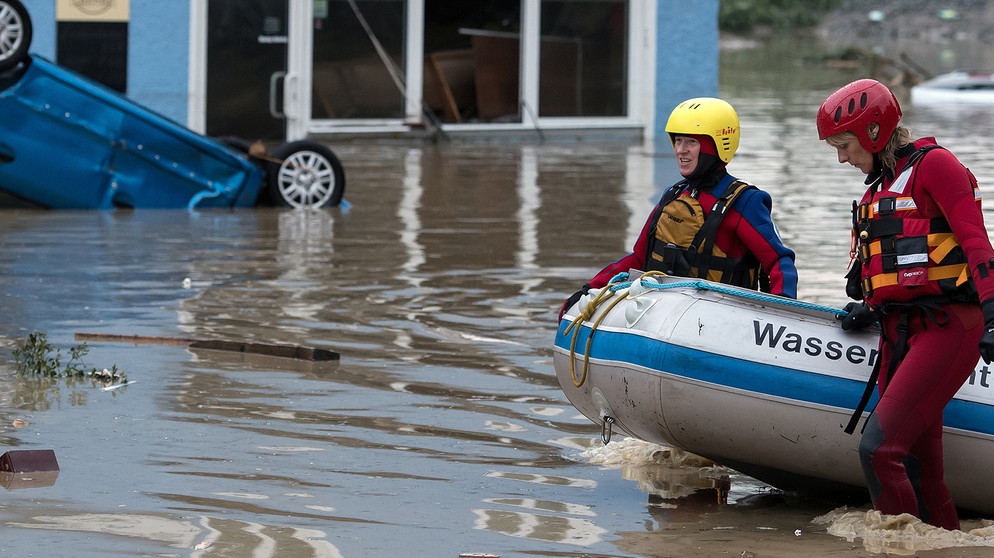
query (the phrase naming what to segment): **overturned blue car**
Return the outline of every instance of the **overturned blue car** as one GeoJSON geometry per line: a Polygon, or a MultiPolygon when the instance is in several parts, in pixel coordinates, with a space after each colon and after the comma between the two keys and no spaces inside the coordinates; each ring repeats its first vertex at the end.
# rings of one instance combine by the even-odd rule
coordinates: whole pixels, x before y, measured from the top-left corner
{"type": "Polygon", "coordinates": [[[137,104],[117,92],[43,58],[30,55],[31,23],[28,13],[19,0],[0,0],[0,194],[31,206],[55,209],[180,208],[250,207],[266,205],[300,208],[335,206],[341,203],[345,185],[344,167],[328,146],[307,140],[287,143],[268,152],[263,144],[235,138],[216,139],[200,135],[137,104]]]}

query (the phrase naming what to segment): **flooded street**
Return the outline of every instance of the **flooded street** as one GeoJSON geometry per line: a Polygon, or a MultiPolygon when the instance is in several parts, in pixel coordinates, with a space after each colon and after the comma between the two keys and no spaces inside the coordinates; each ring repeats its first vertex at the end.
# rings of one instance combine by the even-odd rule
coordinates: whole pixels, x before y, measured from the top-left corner
{"type": "MultiPolygon", "coordinates": [[[[346,167],[348,207],[313,212],[272,210],[93,212],[8,210],[0,212],[0,284],[5,312],[0,337],[0,448],[54,450],[61,468],[57,479],[17,482],[0,492],[1,556],[453,557],[467,555],[633,557],[738,556],[756,557],[913,555],[915,549],[875,548],[831,534],[816,519],[842,504],[783,497],[754,480],[657,447],[620,439],[602,449],[599,428],[580,416],[560,391],[551,363],[556,314],[562,301],[606,263],[626,253],[660,191],[678,176],[666,146],[571,143],[414,145],[370,142],[332,146],[346,167]],[[66,359],[78,333],[158,337],[161,343],[87,342],[86,367],[120,369],[132,384],[107,391],[92,382],[18,376],[10,352],[32,331],[44,332],[66,359]],[[317,362],[184,347],[167,342],[173,338],[290,344],[338,351],[340,361],[317,362]],[[717,486],[728,490],[727,503],[719,503],[717,486]]],[[[801,299],[841,308],[848,253],[850,201],[862,192],[862,177],[815,137],[814,110],[845,76],[820,70],[806,88],[740,79],[721,92],[740,112],[743,142],[729,170],[771,192],[775,216],[786,243],[798,253],[801,299]]],[[[984,107],[970,111],[906,110],[913,131],[936,136],[974,170],[985,191],[994,191],[994,165],[985,146],[992,116],[984,107]]],[[[918,556],[985,556],[989,548],[919,550],[918,556]]],[[[966,517],[963,529],[979,527],[983,518],[966,517]]]]}
{"type": "Polygon", "coordinates": [[[613,548],[610,534],[635,528],[620,510],[643,511],[647,497],[615,471],[589,466],[579,454],[595,442],[594,429],[565,402],[552,374],[550,346],[556,310],[563,292],[587,271],[577,264],[606,258],[617,248],[618,236],[585,235],[565,202],[589,180],[606,186],[593,191],[592,208],[609,202],[625,184],[625,148],[546,149],[445,147],[418,149],[388,146],[342,153],[352,161],[352,209],[315,212],[251,210],[228,212],[4,212],[2,257],[8,349],[30,331],[43,331],[65,354],[78,332],[289,343],[340,351],[341,362],[317,363],[151,344],[89,343],[86,365],[119,368],[133,384],[114,391],[15,376],[9,363],[3,367],[4,447],[54,449],[62,469],[54,486],[8,490],[0,508],[7,535],[0,547],[16,555],[155,555],[188,555],[205,546],[213,556],[293,556],[454,555],[465,552],[572,554],[582,549],[613,548]],[[535,184],[519,185],[524,164],[532,164],[535,184]],[[29,424],[16,430],[8,425],[18,417],[29,424]]]}

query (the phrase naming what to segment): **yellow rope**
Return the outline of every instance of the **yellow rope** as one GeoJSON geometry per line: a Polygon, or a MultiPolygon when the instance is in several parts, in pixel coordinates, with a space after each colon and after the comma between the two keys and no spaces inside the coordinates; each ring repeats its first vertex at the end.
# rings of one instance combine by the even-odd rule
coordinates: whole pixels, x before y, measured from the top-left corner
{"type": "MultiPolygon", "coordinates": [[[[614,307],[626,298],[629,289],[621,289],[614,291],[610,289],[611,285],[607,285],[586,305],[580,313],[566,328],[562,335],[569,335],[570,330],[573,329],[573,337],[570,341],[569,352],[569,374],[574,386],[581,387],[587,380],[587,375],[590,365],[590,344],[594,338],[594,333],[614,307]],[[598,307],[612,297],[620,293],[625,293],[625,296],[618,296],[590,328],[590,334],[587,338],[587,342],[583,352],[583,372],[577,381],[576,374],[576,340],[580,333],[580,324],[592,318],[598,307]]],[[[641,275],[637,281],[645,277],[667,275],[661,271],[647,271],[641,275]]]]}
{"type": "MultiPolygon", "coordinates": [[[[628,289],[621,289],[614,291],[608,288],[612,285],[607,285],[588,303],[564,331],[564,335],[568,335],[572,329],[573,331],[570,348],[570,371],[573,384],[578,388],[584,384],[588,373],[590,348],[594,333],[600,324],[613,308],[627,297],[628,289]],[[590,334],[587,339],[584,352],[582,374],[578,380],[575,369],[575,347],[579,333],[581,329],[580,324],[592,318],[598,307],[616,294],[619,295],[592,325],[590,334]],[[620,296],[620,293],[625,293],[625,296],[620,296]]],[[[657,271],[645,272],[641,277],[666,275],[667,274],[657,271]]]]}

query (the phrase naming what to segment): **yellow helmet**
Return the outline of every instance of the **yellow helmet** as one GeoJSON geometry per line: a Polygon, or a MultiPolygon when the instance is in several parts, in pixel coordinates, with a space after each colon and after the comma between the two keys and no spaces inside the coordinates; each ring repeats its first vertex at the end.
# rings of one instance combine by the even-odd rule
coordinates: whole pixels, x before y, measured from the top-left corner
{"type": "Polygon", "coordinates": [[[730,162],[738,147],[740,135],[739,120],[734,108],[727,102],[718,98],[702,97],[687,100],[676,106],[671,113],[665,128],[672,142],[674,134],[693,134],[710,136],[714,141],[720,159],[726,164],[730,162]]]}

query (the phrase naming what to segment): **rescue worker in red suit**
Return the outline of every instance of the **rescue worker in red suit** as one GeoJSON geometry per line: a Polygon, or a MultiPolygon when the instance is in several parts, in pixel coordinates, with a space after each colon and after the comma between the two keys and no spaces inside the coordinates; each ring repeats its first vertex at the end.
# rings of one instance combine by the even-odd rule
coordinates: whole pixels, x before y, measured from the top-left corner
{"type": "MultiPolygon", "coordinates": [[[[932,137],[913,140],[910,131],[899,124],[902,113],[898,101],[886,85],[865,78],[846,85],[827,98],[817,113],[818,136],[837,150],[839,164],[850,163],[866,175],[867,190],[858,204],[854,203],[852,262],[846,294],[860,302],[848,303],[842,329],[859,329],[879,320],[882,332],[876,385],[879,401],[864,424],[858,452],[874,508],[885,514],[910,513],[933,525],[952,530],[959,528],[959,518],[944,480],[942,436],[944,408],[975,369],[979,356],[989,363],[994,357],[994,254],[983,219],[976,179],[950,152],[938,146],[932,137]]],[[[861,413],[858,409],[847,431],[851,432],[861,413]]]]}
{"type": "Polygon", "coordinates": [[[562,305],[559,318],[590,289],[605,287],[616,274],[632,270],[661,271],[670,275],[701,278],[796,298],[797,276],[793,252],[783,244],[771,215],[772,200],[769,194],[730,175],[725,168],[738,148],[740,134],[738,117],[733,107],[723,100],[715,98],[694,98],[679,104],[670,115],[665,129],[670,137],[680,173],[684,178],[666,191],[644,225],[631,253],[608,265],[562,305]]]}

